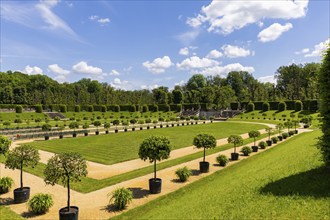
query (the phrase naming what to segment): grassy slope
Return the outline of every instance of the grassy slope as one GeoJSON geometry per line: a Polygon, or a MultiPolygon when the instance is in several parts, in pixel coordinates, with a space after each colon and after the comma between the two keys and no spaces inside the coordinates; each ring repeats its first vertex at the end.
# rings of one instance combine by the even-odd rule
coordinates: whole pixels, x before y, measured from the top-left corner
{"type": "Polygon", "coordinates": [[[200,132],[206,132],[215,135],[217,139],[223,138],[233,134],[242,134],[254,129],[261,129],[265,127],[264,125],[243,124],[231,123],[227,123],[217,123],[194,125],[179,127],[146,130],[133,132],[106,135],[82,137],[78,138],[69,138],[61,140],[40,141],[30,144],[39,149],[57,153],[62,152],[72,151],[81,153],[87,160],[93,161],[105,164],[112,164],[133,159],[138,158],[138,149],[141,142],[147,137],[151,135],[161,135],[169,137],[174,149],[176,149],[192,145],[193,137],[200,132]]]}
{"type": "Polygon", "coordinates": [[[18,220],[25,219],[23,218],[9,209],[9,208],[2,206],[0,206],[0,219],[3,220],[16,220],[16,219],[18,220]]]}
{"type": "Polygon", "coordinates": [[[118,218],[133,219],[247,219],[330,219],[330,172],[321,167],[319,151],[315,148],[316,138],[320,135],[320,131],[299,135],[264,153],[255,156],[214,174],[168,195],[120,215],[118,218]]]}

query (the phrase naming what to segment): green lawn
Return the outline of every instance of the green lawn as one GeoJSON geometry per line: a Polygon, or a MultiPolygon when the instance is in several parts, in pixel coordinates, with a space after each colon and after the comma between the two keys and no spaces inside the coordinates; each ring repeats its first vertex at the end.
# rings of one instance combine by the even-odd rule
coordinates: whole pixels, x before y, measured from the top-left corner
{"type": "Polygon", "coordinates": [[[321,132],[316,131],[296,136],[268,151],[250,158],[191,184],[177,191],[159,198],[135,209],[129,211],[115,218],[122,219],[330,219],[330,172],[322,166],[319,151],[314,147],[321,132]]]}
{"type": "Polygon", "coordinates": [[[112,164],[138,158],[138,149],[141,142],[147,137],[151,135],[162,135],[168,137],[173,145],[173,149],[176,149],[192,145],[193,137],[200,132],[206,132],[214,135],[217,139],[224,138],[232,134],[242,134],[254,129],[261,129],[266,127],[263,125],[236,123],[231,123],[224,122],[220,123],[214,123],[175,127],[158,129],[144,130],[140,131],[114,134],[73,138],[60,139],[47,141],[37,141],[30,144],[42,150],[58,153],[71,151],[81,153],[87,160],[107,164],[112,164]]]}
{"type": "Polygon", "coordinates": [[[8,208],[1,205],[0,208],[0,219],[3,220],[20,220],[24,219],[24,218],[12,211],[8,208]]]}

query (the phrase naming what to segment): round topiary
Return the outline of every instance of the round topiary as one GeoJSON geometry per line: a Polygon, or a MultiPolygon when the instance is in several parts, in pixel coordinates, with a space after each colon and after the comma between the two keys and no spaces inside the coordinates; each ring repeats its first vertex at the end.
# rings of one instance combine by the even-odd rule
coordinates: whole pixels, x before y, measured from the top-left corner
{"type": "Polygon", "coordinates": [[[282,101],[282,103],[281,101],[278,105],[278,111],[285,111],[287,107],[286,103],[282,101]]]}
{"type": "Polygon", "coordinates": [[[22,113],[23,109],[24,108],[20,105],[16,105],[15,108],[15,112],[18,113],[22,113]]]}
{"type": "Polygon", "coordinates": [[[262,109],[265,113],[265,111],[269,111],[270,109],[270,104],[268,102],[264,102],[262,105],[262,109]]]}
{"type": "Polygon", "coordinates": [[[35,112],[38,113],[42,113],[42,106],[40,105],[35,105],[35,112]]]}
{"type": "Polygon", "coordinates": [[[297,112],[298,111],[302,111],[303,109],[303,104],[300,100],[296,100],[298,101],[295,101],[295,111],[297,112]]]}
{"type": "Polygon", "coordinates": [[[52,196],[50,194],[46,194],[40,193],[35,195],[28,201],[29,211],[30,211],[36,214],[42,214],[46,213],[49,209],[49,208],[53,206],[54,203],[53,200],[52,196]]]}
{"type": "Polygon", "coordinates": [[[226,157],[228,156],[223,155],[219,155],[216,159],[220,166],[224,166],[222,167],[226,166],[226,165],[229,161],[230,160],[226,157]]]}
{"type": "Polygon", "coordinates": [[[245,146],[241,149],[241,153],[242,152],[244,156],[249,156],[249,155],[252,151],[251,147],[247,146],[245,146]]]}
{"type": "Polygon", "coordinates": [[[247,106],[247,111],[250,112],[255,110],[255,105],[253,104],[255,103],[249,102],[247,106]]]}

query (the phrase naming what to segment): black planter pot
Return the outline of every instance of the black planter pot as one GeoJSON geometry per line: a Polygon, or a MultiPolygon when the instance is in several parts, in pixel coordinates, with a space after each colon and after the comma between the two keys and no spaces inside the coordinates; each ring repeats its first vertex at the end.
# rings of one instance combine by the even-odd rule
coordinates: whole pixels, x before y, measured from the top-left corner
{"type": "Polygon", "coordinates": [[[118,131],[119,130],[115,129],[115,133],[118,133],[118,131]]]}
{"type": "Polygon", "coordinates": [[[163,125],[160,125],[160,128],[163,128],[163,125]]]}
{"type": "Polygon", "coordinates": [[[309,128],[309,125],[304,125],[304,128],[309,128]]]}
{"type": "Polygon", "coordinates": [[[203,124],[205,124],[205,121],[203,121],[203,124]]]}
{"type": "Polygon", "coordinates": [[[281,136],[277,136],[280,142],[281,141],[283,140],[283,137],[281,136]]]}
{"type": "Polygon", "coordinates": [[[70,208],[68,211],[67,207],[61,208],[59,211],[59,219],[62,220],[78,220],[79,208],[75,206],[70,206],[70,208]]]}
{"type": "Polygon", "coordinates": [[[258,146],[252,146],[252,152],[258,152],[258,146]]]}
{"type": "Polygon", "coordinates": [[[148,127],[147,125],[147,129],[150,129],[149,125],[148,127]]]}
{"type": "Polygon", "coordinates": [[[266,142],[268,146],[272,146],[272,141],[271,140],[267,140],[266,142]]]}
{"type": "Polygon", "coordinates": [[[177,126],[180,126],[180,124],[177,124],[177,126]]]}
{"type": "Polygon", "coordinates": [[[172,127],[174,127],[174,124],[172,124],[172,127]]]}
{"type": "Polygon", "coordinates": [[[156,127],[158,126],[154,126],[154,129],[158,128],[156,127]]]}
{"type": "Polygon", "coordinates": [[[132,131],[135,131],[135,128],[132,128],[132,131]]]}
{"type": "Polygon", "coordinates": [[[143,130],[143,127],[140,127],[140,130],[143,130]]]}
{"type": "Polygon", "coordinates": [[[184,123],[182,123],[182,126],[184,126],[184,123]]]}
{"type": "Polygon", "coordinates": [[[169,127],[168,123],[166,126],[167,127],[169,127]]]}
{"type": "Polygon", "coordinates": [[[161,192],[161,190],[162,180],[159,178],[155,178],[157,179],[151,178],[153,179],[149,179],[149,190],[151,194],[157,194],[161,192]]]}
{"type": "Polygon", "coordinates": [[[298,130],[295,130],[295,134],[298,134],[298,130]]]}
{"type": "Polygon", "coordinates": [[[208,173],[209,171],[209,162],[199,162],[200,168],[200,173],[208,173]]]}
{"type": "Polygon", "coordinates": [[[45,141],[46,140],[49,140],[49,136],[44,136],[45,141]]]}
{"type": "Polygon", "coordinates": [[[20,188],[15,189],[14,192],[14,203],[16,204],[23,203],[27,201],[28,201],[28,200],[30,196],[30,187],[23,187],[22,189],[20,188]]]}
{"type": "Polygon", "coordinates": [[[107,134],[109,134],[109,131],[107,130],[104,132],[107,134]]]}
{"type": "Polygon", "coordinates": [[[74,133],[73,132],[72,137],[76,137],[77,135],[78,134],[74,133]]]}
{"type": "Polygon", "coordinates": [[[233,161],[238,160],[239,156],[239,153],[231,153],[231,160],[233,161]]]}
{"type": "Polygon", "coordinates": [[[88,136],[88,135],[87,131],[85,134],[84,132],[84,136],[88,136]]]}
{"type": "Polygon", "coordinates": [[[126,129],[125,127],[124,132],[127,132],[127,128],[126,129]]]}
{"type": "Polygon", "coordinates": [[[99,131],[95,131],[95,135],[99,135],[99,131]]]}
{"type": "Polygon", "coordinates": [[[212,119],[211,122],[212,123],[213,123],[212,119]]]}
{"type": "Polygon", "coordinates": [[[59,135],[59,139],[63,139],[63,135],[59,135]]]}
{"type": "Polygon", "coordinates": [[[196,126],[198,123],[199,122],[195,122],[196,126]]]}

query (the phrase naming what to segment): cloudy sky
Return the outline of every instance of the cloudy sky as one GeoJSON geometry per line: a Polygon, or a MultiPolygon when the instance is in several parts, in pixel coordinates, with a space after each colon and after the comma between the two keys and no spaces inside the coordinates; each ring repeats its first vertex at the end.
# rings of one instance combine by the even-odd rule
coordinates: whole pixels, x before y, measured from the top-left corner
{"type": "Polygon", "coordinates": [[[280,66],[294,63],[317,62],[321,60],[321,54],[329,41],[330,34],[329,1],[323,0],[304,1],[278,0],[239,1],[235,0],[199,1],[59,1],[17,1],[1,0],[1,20],[0,71],[16,70],[31,74],[44,74],[60,82],[73,82],[83,78],[90,78],[109,83],[116,88],[131,90],[166,86],[172,89],[175,84],[181,84],[187,81],[193,74],[200,73],[206,76],[218,74],[225,77],[229,71],[248,71],[261,81],[273,81],[273,75],[280,66]]]}

